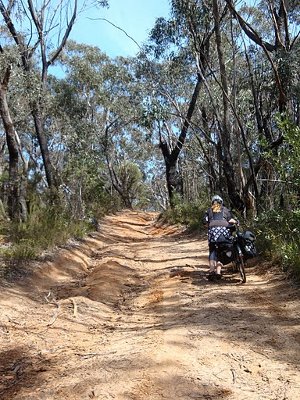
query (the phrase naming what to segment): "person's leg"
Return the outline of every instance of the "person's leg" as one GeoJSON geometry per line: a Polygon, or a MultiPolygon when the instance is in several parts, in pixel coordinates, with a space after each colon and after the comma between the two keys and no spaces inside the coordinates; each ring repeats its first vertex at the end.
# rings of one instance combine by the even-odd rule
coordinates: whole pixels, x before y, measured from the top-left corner
{"type": "Polygon", "coordinates": [[[221,276],[221,273],[223,265],[219,260],[216,265],[216,274],[220,276],[221,276]]]}
{"type": "Polygon", "coordinates": [[[209,243],[209,273],[210,275],[215,274],[216,271],[217,261],[215,247],[214,243],[209,243]]]}
{"type": "Polygon", "coordinates": [[[220,279],[223,265],[220,261],[217,260],[217,254],[215,246],[215,245],[214,241],[213,243],[209,243],[209,279],[212,280],[216,278],[216,279],[220,279]]]}
{"type": "Polygon", "coordinates": [[[209,260],[209,273],[215,272],[216,268],[216,264],[217,265],[215,260],[214,259],[210,259],[212,260],[209,260]]]}

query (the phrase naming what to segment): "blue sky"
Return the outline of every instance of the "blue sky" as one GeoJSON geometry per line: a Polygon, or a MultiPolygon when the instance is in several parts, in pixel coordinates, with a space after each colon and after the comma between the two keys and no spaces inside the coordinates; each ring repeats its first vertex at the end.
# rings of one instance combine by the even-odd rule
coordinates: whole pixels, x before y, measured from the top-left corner
{"type": "Polygon", "coordinates": [[[135,56],[139,49],[138,46],[123,32],[112,25],[113,24],[121,28],[140,45],[145,41],[157,18],[162,16],[168,18],[170,8],[169,4],[169,0],[109,0],[110,5],[109,9],[100,8],[100,9],[91,8],[84,13],[80,14],[70,36],[74,40],[80,43],[83,43],[99,47],[101,50],[111,57],[122,56],[135,56]],[[100,19],[101,18],[109,20],[112,24],[100,19]]]}

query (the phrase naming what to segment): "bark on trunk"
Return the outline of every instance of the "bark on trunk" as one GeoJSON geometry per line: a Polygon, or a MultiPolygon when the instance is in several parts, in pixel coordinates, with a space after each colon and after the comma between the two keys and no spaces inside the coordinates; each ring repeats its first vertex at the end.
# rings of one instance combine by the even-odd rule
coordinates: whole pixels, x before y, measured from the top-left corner
{"type": "Polygon", "coordinates": [[[0,111],[3,124],[6,135],[6,140],[8,149],[9,157],[9,172],[8,205],[8,214],[11,220],[16,220],[16,221],[20,219],[20,195],[19,168],[19,155],[18,146],[16,138],[16,134],[13,122],[10,114],[8,105],[7,100],[7,94],[8,84],[10,76],[10,68],[7,68],[3,79],[0,85],[0,111]]]}
{"type": "Polygon", "coordinates": [[[55,173],[51,160],[49,148],[47,139],[44,130],[42,118],[39,109],[35,107],[35,108],[32,112],[32,114],[35,126],[35,130],[37,135],[39,145],[41,152],[47,183],[50,190],[53,195],[58,187],[57,179],[55,173]]]}
{"type": "MultiPolygon", "coordinates": [[[[47,58],[47,47],[46,38],[48,33],[45,28],[45,17],[50,9],[50,4],[44,4],[39,11],[36,9],[32,0],[27,1],[29,11],[28,16],[30,20],[31,27],[35,26],[36,31],[34,32],[39,38],[33,46],[26,42],[22,34],[18,32],[14,23],[11,17],[12,8],[10,3],[6,6],[0,0],[0,11],[10,34],[16,44],[20,54],[24,71],[29,72],[33,69],[32,56],[39,45],[42,63],[41,86],[42,91],[46,88],[48,70],[49,66],[53,64],[60,54],[64,47],[74,24],[77,14],[77,6],[78,0],[74,0],[68,4],[72,3],[73,11],[72,15],[68,23],[64,33],[61,37],[61,40],[56,49],[51,52],[50,58],[47,58]]],[[[35,126],[37,136],[40,147],[45,170],[46,179],[51,192],[53,201],[56,199],[56,191],[58,184],[53,166],[51,160],[46,133],[45,134],[42,108],[43,110],[44,98],[41,96],[32,102],[32,114],[35,126]]],[[[59,12],[55,9],[54,13],[59,12]]]]}
{"type": "Polygon", "coordinates": [[[183,182],[179,172],[177,168],[178,157],[172,157],[172,153],[169,148],[168,144],[165,142],[161,142],[160,147],[165,161],[166,175],[166,180],[169,199],[170,205],[171,207],[175,206],[175,202],[176,194],[181,197],[183,196],[183,182]]]}
{"type": "Polygon", "coordinates": [[[202,83],[202,78],[198,73],[197,80],[187,113],[182,126],[181,132],[176,143],[175,147],[171,150],[169,146],[165,141],[160,138],[160,148],[162,152],[164,158],[166,170],[166,177],[169,199],[171,207],[175,206],[174,202],[176,194],[181,197],[183,196],[183,182],[182,177],[177,169],[179,156],[185,142],[186,137],[196,105],[202,83]]]}
{"type": "Polygon", "coordinates": [[[235,208],[240,211],[244,211],[244,204],[239,193],[234,177],[236,176],[231,157],[230,148],[231,143],[229,123],[229,114],[228,87],[227,74],[223,55],[220,25],[220,14],[217,0],[213,0],[213,10],[215,25],[215,30],[218,58],[221,78],[223,99],[223,118],[222,125],[220,128],[220,136],[222,148],[222,162],[224,175],[226,179],[228,195],[233,206],[235,208]]]}

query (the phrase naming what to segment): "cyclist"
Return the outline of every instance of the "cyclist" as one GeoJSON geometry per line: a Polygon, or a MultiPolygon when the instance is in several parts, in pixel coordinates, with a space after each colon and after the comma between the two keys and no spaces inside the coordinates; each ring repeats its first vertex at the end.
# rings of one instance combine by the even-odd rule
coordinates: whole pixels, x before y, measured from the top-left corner
{"type": "Polygon", "coordinates": [[[211,206],[206,212],[204,216],[204,223],[208,228],[209,261],[209,268],[208,279],[211,280],[217,279],[221,279],[221,273],[223,265],[221,262],[217,260],[217,255],[215,245],[219,237],[222,235],[226,238],[231,238],[231,232],[229,229],[229,224],[234,224],[238,222],[234,219],[230,210],[224,206],[223,199],[218,195],[214,195],[211,200],[211,206]]]}

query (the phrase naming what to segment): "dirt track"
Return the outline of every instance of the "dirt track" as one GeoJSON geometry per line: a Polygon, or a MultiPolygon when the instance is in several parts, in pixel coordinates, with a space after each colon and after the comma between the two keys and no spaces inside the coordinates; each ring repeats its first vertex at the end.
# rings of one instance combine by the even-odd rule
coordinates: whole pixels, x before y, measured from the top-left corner
{"type": "Polygon", "coordinates": [[[238,276],[226,271],[223,280],[214,284],[207,281],[207,244],[205,239],[188,236],[176,227],[160,226],[154,222],[157,215],[149,213],[126,212],[105,218],[98,231],[83,242],[60,251],[49,260],[37,264],[25,275],[17,272],[10,281],[2,281],[0,299],[0,400],[78,400],[93,399],[142,400],[181,399],[298,400],[300,396],[300,321],[299,290],[283,280],[279,274],[258,274],[255,265],[247,270],[248,283],[241,285],[238,276]]]}

